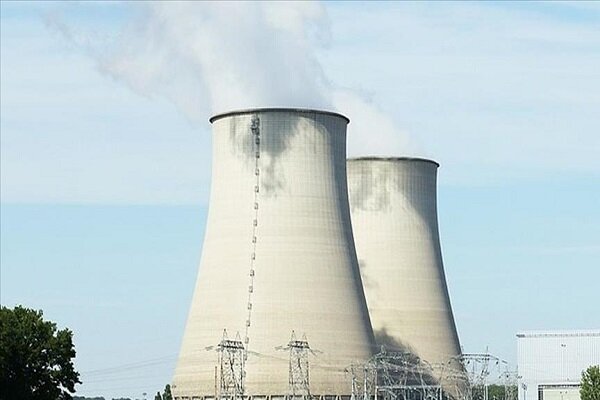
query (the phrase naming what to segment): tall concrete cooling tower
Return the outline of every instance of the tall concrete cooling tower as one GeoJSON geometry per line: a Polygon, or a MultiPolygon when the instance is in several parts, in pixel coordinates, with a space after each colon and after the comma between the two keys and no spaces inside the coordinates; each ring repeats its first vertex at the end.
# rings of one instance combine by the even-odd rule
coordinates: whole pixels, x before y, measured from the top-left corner
{"type": "Polygon", "coordinates": [[[350,395],[351,383],[343,370],[352,363],[364,361],[370,357],[375,346],[353,241],[347,193],[346,166],[346,127],[349,120],[341,115],[328,112],[298,109],[256,109],[213,116],[213,162],[211,196],[203,250],[196,287],[173,381],[173,390],[175,398],[239,395],[243,379],[244,395],[257,397],[307,393],[308,385],[312,395],[350,395]],[[246,369],[245,377],[240,376],[240,368],[246,369]],[[226,329],[228,340],[223,340],[226,329]]]}
{"type": "Polygon", "coordinates": [[[368,306],[377,343],[397,351],[409,352],[432,364],[449,363],[458,371],[463,371],[457,359],[461,351],[452,311],[443,267],[438,227],[436,196],[436,179],[438,164],[430,160],[411,158],[381,158],[369,157],[348,160],[348,175],[349,195],[356,248],[368,306]]]}

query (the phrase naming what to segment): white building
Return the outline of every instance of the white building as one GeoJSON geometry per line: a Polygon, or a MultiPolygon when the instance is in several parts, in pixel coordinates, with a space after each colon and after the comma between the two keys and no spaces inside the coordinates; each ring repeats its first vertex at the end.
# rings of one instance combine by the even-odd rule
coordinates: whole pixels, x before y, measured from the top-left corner
{"type": "Polygon", "coordinates": [[[600,365],[600,330],[582,330],[578,331],[538,331],[517,333],[517,338],[519,382],[519,400],[579,400],[579,386],[582,371],[592,365],[600,365]]]}

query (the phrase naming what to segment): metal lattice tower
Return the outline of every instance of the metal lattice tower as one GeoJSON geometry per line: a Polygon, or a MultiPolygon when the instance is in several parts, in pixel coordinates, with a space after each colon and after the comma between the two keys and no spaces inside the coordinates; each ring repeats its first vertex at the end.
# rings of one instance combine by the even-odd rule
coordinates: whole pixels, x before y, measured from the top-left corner
{"type": "Polygon", "coordinates": [[[473,400],[488,400],[489,396],[488,394],[489,380],[491,373],[491,368],[498,366],[503,361],[487,352],[485,353],[468,353],[462,354],[461,359],[469,378],[471,389],[470,398],[473,400]]]}
{"type": "Polygon", "coordinates": [[[226,330],[224,330],[222,339],[218,346],[219,358],[219,362],[220,382],[218,395],[220,399],[232,399],[230,400],[242,399],[244,395],[244,385],[245,371],[244,367],[245,349],[238,333],[235,340],[228,339],[226,330]]]}
{"type": "Polygon", "coordinates": [[[433,378],[434,374],[432,366],[411,353],[403,352],[388,352],[383,350],[377,354],[363,367],[352,366],[350,370],[352,377],[352,396],[357,400],[360,396],[364,400],[372,398],[384,400],[442,400],[442,386],[433,378]]]}
{"type": "Polygon", "coordinates": [[[292,331],[290,340],[287,346],[289,350],[289,391],[292,398],[296,398],[296,396],[300,396],[303,398],[310,397],[309,370],[309,358],[310,348],[305,335],[304,334],[301,340],[297,340],[294,331],[292,331]]]}
{"type": "Polygon", "coordinates": [[[380,359],[382,368],[380,372],[378,369],[378,390],[388,394],[390,398],[399,398],[407,400],[441,400],[441,385],[437,381],[433,379],[433,371],[431,366],[425,361],[410,353],[400,352],[402,353],[391,353],[382,355],[380,359]]]}
{"type": "Polygon", "coordinates": [[[363,365],[353,365],[346,369],[346,373],[350,375],[351,383],[351,400],[371,400],[376,390],[376,371],[371,362],[363,365]]]}
{"type": "Polygon", "coordinates": [[[410,352],[387,352],[383,346],[381,351],[375,355],[365,364],[352,365],[345,370],[351,377],[352,400],[488,400],[488,388],[491,380],[504,386],[505,396],[503,400],[516,400],[516,392],[517,372],[509,370],[507,362],[488,353],[471,353],[451,357],[443,362],[429,363],[410,352]]]}
{"type": "Polygon", "coordinates": [[[505,400],[516,400],[518,395],[517,394],[517,387],[518,375],[517,371],[510,371],[507,365],[505,371],[501,375],[501,379],[504,386],[505,400]]]}
{"type": "Polygon", "coordinates": [[[432,364],[432,367],[435,372],[435,376],[443,383],[443,394],[444,398],[451,398],[455,400],[471,400],[471,387],[468,374],[466,372],[462,363],[462,356],[454,356],[443,362],[432,364]],[[453,394],[448,394],[448,392],[453,394]]]}

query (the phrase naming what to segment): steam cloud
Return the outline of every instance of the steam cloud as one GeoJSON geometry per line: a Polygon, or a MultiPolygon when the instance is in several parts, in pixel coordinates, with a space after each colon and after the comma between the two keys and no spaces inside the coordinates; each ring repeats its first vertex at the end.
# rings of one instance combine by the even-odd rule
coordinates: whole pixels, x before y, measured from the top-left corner
{"type": "Polygon", "coordinates": [[[229,110],[260,107],[302,107],[335,110],[350,117],[348,145],[350,155],[398,155],[414,149],[407,135],[395,127],[392,119],[355,92],[337,87],[325,75],[316,55],[317,50],[326,46],[330,36],[329,23],[324,7],[316,2],[152,2],[139,4],[136,18],[129,22],[116,40],[101,52],[85,35],[74,34],[72,29],[57,18],[48,19],[48,24],[71,41],[84,48],[97,59],[99,69],[143,96],[168,98],[193,122],[204,122],[209,115],[229,110]]]}

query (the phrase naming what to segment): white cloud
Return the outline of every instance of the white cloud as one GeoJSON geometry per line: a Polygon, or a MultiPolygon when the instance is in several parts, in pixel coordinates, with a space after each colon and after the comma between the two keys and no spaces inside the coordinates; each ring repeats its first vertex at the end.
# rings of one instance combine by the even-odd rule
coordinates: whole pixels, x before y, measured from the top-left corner
{"type": "Polygon", "coordinates": [[[116,79],[126,83],[139,93],[166,97],[172,101],[192,120],[230,109],[281,105],[330,108],[329,86],[311,49],[314,45],[307,33],[311,30],[321,31],[323,11],[318,3],[294,3],[283,7],[274,3],[203,3],[183,2],[178,3],[151,3],[143,5],[137,18],[128,25],[111,53],[100,60],[101,68],[116,79]]]}
{"type": "Polygon", "coordinates": [[[364,98],[349,90],[337,89],[332,96],[336,108],[351,116],[351,121],[348,130],[348,155],[352,157],[361,156],[395,156],[407,154],[415,156],[422,155],[417,144],[412,141],[408,134],[399,130],[391,118],[375,105],[364,98]],[[402,149],[402,153],[397,152],[402,149]]]}
{"type": "MultiPolygon", "coordinates": [[[[350,116],[353,122],[350,146],[352,152],[367,150],[371,155],[411,150],[405,133],[398,129],[390,118],[359,92],[338,87],[324,74],[317,56],[318,50],[324,48],[330,40],[329,22],[324,7],[318,2],[277,3],[258,2],[190,3],[152,3],[140,5],[137,17],[131,21],[108,52],[98,52],[96,56],[101,70],[143,95],[170,99],[191,121],[204,121],[211,114],[237,109],[260,107],[296,107],[333,109],[350,116]]],[[[89,49],[89,39],[73,34],[66,23],[54,19],[50,23],[69,40],[89,49]]]]}
{"type": "Polygon", "coordinates": [[[412,141],[418,141],[428,154],[441,163],[445,183],[494,185],[533,179],[556,179],[557,175],[598,176],[600,172],[600,159],[594,155],[600,150],[600,120],[596,115],[600,105],[600,13],[572,16],[570,11],[547,10],[555,4],[516,5],[493,3],[437,3],[435,7],[420,3],[374,4],[351,4],[344,6],[328,4],[333,30],[331,51],[322,55],[325,72],[346,71],[338,76],[340,85],[368,88],[386,115],[409,132],[412,141]]]}

